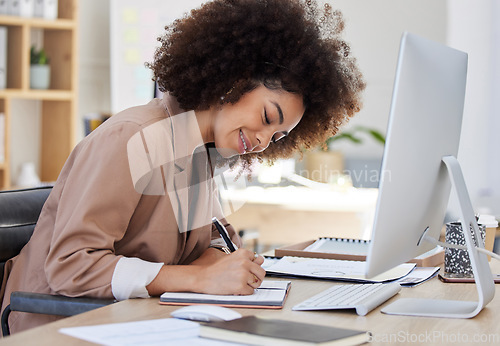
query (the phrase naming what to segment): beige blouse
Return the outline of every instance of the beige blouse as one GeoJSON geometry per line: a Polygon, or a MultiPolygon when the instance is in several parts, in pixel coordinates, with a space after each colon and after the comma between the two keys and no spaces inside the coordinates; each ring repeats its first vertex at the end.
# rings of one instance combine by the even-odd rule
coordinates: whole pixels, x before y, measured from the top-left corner
{"type": "MultiPolygon", "coordinates": [[[[101,297],[123,299],[135,297],[147,297],[146,287],[155,277],[163,264],[188,264],[200,256],[219,235],[210,222],[211,216],[217,216],[226,224],[218,201],[215,183],[209,177],[210,168],[193,111],[185,112],[179,108],[174,98],[166,94],[163,100],[155,99],[146,105],[130,108],[115,115],[79,143],[68,159],[42,211],[32,238],[17,257],[7,263],[2,289],[5,293],[2,308],[9,304],[10,292],[23,291],[78,296],[101,297]]],[[[59,317],[12,312],[9,323],[12,333],[48,322],[59,317]]],[[[226,225],[235,243],[240,246],[240,241],[231,226],[226,225]]]]}

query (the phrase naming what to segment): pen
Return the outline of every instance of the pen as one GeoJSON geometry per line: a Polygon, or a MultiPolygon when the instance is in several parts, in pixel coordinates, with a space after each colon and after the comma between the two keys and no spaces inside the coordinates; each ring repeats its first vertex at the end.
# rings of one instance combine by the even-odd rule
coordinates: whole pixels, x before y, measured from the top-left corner
{"type": "Polygon", "coordinates": [[[237,246],[232,242],[226,229],[222,223],[215,217],[214,218],[213,216],[212,221],[217,229],[222,239],[223,239],[227,246],[230,251],[233,252],[237,250],[237,246]]]}

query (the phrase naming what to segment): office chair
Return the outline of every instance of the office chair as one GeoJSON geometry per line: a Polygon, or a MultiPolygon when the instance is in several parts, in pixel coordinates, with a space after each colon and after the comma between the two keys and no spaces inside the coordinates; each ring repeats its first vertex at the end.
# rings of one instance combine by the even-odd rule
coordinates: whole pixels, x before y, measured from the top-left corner
{"type": "MultiPolygon", "coordinates": [[[[44,203],[51,191],[52,187],[33,188],[5,191],[0,191],[0,283],[3,279],[5,262],[19,254],[22,248],[30,239],[44,203]]],[[[103,299],[78,297],[77,298],[54,295],[25,292],[12,292],[10,305],[6,307],[1,317],[2,336],[10,335],[8,318],[11,311],[45,314],[63,316],[71,316],[113,303],[113,299],[103,299]]]]}

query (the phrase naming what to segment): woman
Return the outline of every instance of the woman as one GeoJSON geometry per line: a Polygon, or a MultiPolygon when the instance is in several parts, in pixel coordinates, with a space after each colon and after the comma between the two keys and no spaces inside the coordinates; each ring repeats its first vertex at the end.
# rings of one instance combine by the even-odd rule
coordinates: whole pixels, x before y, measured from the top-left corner
{"type": "MultiPolygon", "coordinates": [[[[342,17],[328,6],[319,11],[313,1],[285,0],[216,0],[207,3],[166,28],[153,62],[148,65],[165,96],[115,115],[81,142],[70,155],[43,209],[31,240],[18,256],[6,265],[7,280],[1,285],[5,293],[2,309],[9,303],[10,293],[16,290],[77,296],[128,298],[156,296],[166,291],[188,291],[218,294],[251,294],[264,278],[263,259],[242,248],[229,255],[219,251],[220,237],[209,220],[216,215],[226,225],[234,242],[240,246],[240,240],[232,227],[225,222],[217,198],[210,159],[216,158],[218,162],[241,163],[245,169],[256,160],[290,157],[297,150],[316,146],[330,136],[360,108],[360,96],[364,83],[346,44],[339,36],[343,29],[342,17]]],[[[15,332],[51,321],[57,317],[12,312],[10,320],[11,331],[15,332]]]]}

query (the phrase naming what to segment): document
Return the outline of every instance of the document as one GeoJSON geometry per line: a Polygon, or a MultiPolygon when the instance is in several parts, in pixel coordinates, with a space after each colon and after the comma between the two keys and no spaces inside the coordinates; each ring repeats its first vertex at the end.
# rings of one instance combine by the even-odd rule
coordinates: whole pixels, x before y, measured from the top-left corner
{"type": "Polygon", "coordinates": [[[336,280],[364,283],[375,283],[392,281],[404,277],[414,269],[416,263],[405,263],[374,277],[369,279],[365,277],[365,273],[366,261],[354,261],[314,258],[294,257],[286,256],[278,260],[272,259],[264,263],[263,267],[269,275],[293,277],[303,277],[336,280]]]}
{"type": "Polygon", "coordinates": [[[160,304],[175,305],[209,304],[232,307],[274,308],[282,308],[292,282],[288,281],[264,280],[259,288],[255,289],[253,294],[249,295],[215,295],[198,293],[182,292],[166,292],[160,296],[160,304]]]}
{"type": "Polygon", "coordinates": [[[242,345],[240,344],[223,342],[212,340],[199,338],[199,324],[195,322],[170,318],[160,319],[132,322],[108,324],[68,328],[59,329],[59,332],[70,336],[91,342],[104,345],[120,346],[127,345],[148,346],[159,345],[190,345],[242,345]]]}

